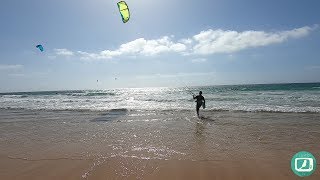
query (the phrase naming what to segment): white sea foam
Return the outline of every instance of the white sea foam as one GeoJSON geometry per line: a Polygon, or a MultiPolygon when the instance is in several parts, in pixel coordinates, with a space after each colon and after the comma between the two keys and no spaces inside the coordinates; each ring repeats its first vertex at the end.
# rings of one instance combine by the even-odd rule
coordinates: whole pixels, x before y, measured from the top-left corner
{"type": "Polygon", "coordinates": [[[42,92],[10,93],[0,94],[0,108],[38,109],[49,110],[81,110],[102,111],[114,109],[152,110],[190,110],[195,108],[195,104],[189,91],[196,93],[201,89],[206,100],[206,106],[208,110],[245,111],[293,112],[311,112],[320,113],[320,89],[313,87],[319,87],[318,84],[310,84],[310,88],[305,84],[301,85],[295,85],[293,89],[291,85],[253,85],[231,86],[205,87],[181,88],[135,88],[106,90],[66,91],[42,92]]]}

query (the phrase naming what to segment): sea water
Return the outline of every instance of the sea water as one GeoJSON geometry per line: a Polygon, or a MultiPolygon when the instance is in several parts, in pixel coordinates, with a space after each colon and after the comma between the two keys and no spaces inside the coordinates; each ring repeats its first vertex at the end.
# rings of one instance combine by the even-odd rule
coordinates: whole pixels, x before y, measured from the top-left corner
{"type": "Polygon", "coordinates": [[[160,88],[127,88],[99,90],[77,90],[57,91],[23,92],[0,93],[0,108],[3,109],[58,110],[87,110],[94,111],[117,110],[190,110],[195,108],[195,103],[192,97],[192,93],[197,94],[201,90],[206,100],[206,110],[219,111],[242,111],[255,112],[259,111],[268,112],[305,112],[320,113],[320,83],[298,83],[296,84],[268,84],[212,86],[200,87],[184,87],[170,88],[164,87],[160,88]]]}

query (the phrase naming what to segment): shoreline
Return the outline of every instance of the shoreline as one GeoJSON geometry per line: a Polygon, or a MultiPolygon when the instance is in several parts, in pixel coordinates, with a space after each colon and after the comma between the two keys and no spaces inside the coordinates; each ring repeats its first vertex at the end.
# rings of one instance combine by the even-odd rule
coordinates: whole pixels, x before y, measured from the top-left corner
{"type": "MultiPolygon", "coordinates": [[[[139,112],[154,112],[158,111],[162,112],[166,112],[170,111],[175,112],[195,112],[195,108],[193,109],[137,109],[123,108],[103,109],[99,109],[95,110],[91,109],[37,109],[17,108],[12,108],[8,107],[10,108],[0,108],[0,112],[16,111],[37,112],[82,112],[103,113],[107,113],[113,111],[118,111],[139,112]]],[[[217,113],[221,112],[232,113],[273,113],[278,114],[276,113],[283,114],[316,114],[320,115],[320,112],[308,111],[303,111],[299,112],[291,111],[287,112],[283,111],[276,111],[258,110],[252,111],[240,110],[236,110],[216,109],[209,109],[205,108],[207,109],[200,109],[200,112],[210,113],[217,113]]]]}

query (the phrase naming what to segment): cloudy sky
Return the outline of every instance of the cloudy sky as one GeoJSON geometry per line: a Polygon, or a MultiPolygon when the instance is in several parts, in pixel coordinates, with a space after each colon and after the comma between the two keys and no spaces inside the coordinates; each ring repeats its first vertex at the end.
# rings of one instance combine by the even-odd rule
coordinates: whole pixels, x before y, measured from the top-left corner
{"type": "Polygon", "coordinates": [[[122,23],[115,1],[107,0],[30,0],[26,1],[16,0],[5,0],[0,2],[0,91],[60,90],[71,89],[98,89],[121,87],[186,86],[199,85],[304,82],[320,82],[320,1],[316,0],[270,0],[266,1],[248,0],[193,0],[189,1],[175,0],[127,0],[131,13],[131,19],[127,24],[122,23]],[[34,47],[38,44],[42,44],[46,50],[42,53],[34,47]]]}

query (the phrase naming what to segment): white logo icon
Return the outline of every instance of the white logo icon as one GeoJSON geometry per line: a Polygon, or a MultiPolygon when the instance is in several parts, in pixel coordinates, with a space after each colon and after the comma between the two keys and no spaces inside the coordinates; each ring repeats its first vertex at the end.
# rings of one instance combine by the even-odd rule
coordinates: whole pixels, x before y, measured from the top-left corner
{"type": "Polygon", "coordinates": [[[296,158],[295,161],[295,170],[299,172],[311,172],[313,169],[313,159],[311,158],[296,158]]]}

